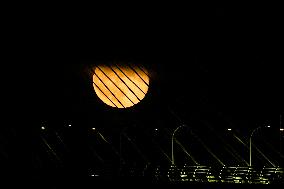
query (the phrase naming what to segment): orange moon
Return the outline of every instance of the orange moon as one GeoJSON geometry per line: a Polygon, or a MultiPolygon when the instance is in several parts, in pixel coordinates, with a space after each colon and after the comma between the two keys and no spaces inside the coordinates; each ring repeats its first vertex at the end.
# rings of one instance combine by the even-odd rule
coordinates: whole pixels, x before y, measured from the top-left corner
{"type": "Polygon", "coordinates": [[[112,107],[119,108],[127,108],[133,106],[138,103],[144,98],[148,91],[149,85],[149,79],[148,72],[145,68],[141,66],[131,65],[102,65],[94,67],[93,78],[93,85],[96,95],[106,104],[112,107]]]}

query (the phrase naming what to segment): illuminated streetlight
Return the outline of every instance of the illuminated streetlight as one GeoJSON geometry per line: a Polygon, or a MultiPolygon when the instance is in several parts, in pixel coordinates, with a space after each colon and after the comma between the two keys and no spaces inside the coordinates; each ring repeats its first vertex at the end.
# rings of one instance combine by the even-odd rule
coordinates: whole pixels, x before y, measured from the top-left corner
{"type": "Polygon", "coordinates": [[[174,136],[176,132],[177,132],[179,128],[183,127],[186,125],[181,125],[175,129],[172,135],[172,139],[171,140],[172,147],[171,152],[172,150],[171,154],[172,158],[172,165],[175,165],[174,158],[174,136]]]}
{"type": "Polygon", "coordinates": [[[280,128],[280,131],[284,131],[284,128],[280,128]]]}
{"type": "Polygon", "coordinates": [[[43,126],[40,128],[43,130],[47,129],[43,126]]]}
{"type": "MultiPolygon", "coordinates": [[[[250,160],[249,166],[250,165],[251,167],[252,163],[252,147],[251,149],[252,145],[252,137],[255,132],[259,129],[263,127],[261,126],[258,127],[252,131],[251,136],[250,134],[249,144],[249,148],[250,156],[249,154],[250,160]]],[[[264,127],[270,128],[269,124],[268,126],[266,126],[264,127]]]]}
{"type": "Polygon", "coordinates": [[[230,131],[233,129],[229,128],[226,130],[230,131]]]}

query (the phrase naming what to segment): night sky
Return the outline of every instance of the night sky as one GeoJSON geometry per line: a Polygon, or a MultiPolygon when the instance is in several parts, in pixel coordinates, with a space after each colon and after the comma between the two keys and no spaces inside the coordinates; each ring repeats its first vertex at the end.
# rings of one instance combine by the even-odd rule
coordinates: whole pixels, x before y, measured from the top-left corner
{"type": "MultiPolygon", "coordinates": [[[[1,148],[1,158],[11,166],[27,168],[38,165],[35,159],[31,160],[32,154],[43,153],[33,150],[38,148],[35,143],[40,125],[44,121],[48,122],[53,129],[61,129],[66,122],[74,124],[80,141],[75,148],[86,143],[85,130],[94,126],[116,132],[125,125],[143,125],[146,130],[152,128],[167,128],[171,130],[184,123],[198,130],[194,124],[201,120],[206,121],[216,130],[224,130],[229,127],[240,130],[246,136],[253,129],[261,125],[269,125],[279,128],[279,117],[283,112],[283,70],[281,66],[283,61],[280,52],[278,12],[268,8],[260,7],[226,7],[216,5],[212,7],[174,11],[161,8],[158,14],[156,9],[144,12],[142,7],[120,12],[107,17],[108,12],[84,12],[80,20],[71,21],[59,20],[53,24],[44,19],[36,26],[32,23],[21,26],[33,32],[23,32],[17,39],[11,46],[16,49],[9,55],[8,66],[11,74],[7,80],[12,80],[16,85],[10,86],[8,95],[12,99],[10,104],[3,107],[12,115],[6,117],[8,122],[0,135],[3,144],[1,148]],[[106,106],[96,97],[85,68],[96,63],[112,62],[110,61],[127,61],[144,65],[151,73],[149,92],[142,102],[131,108],[124,110],[119,110],[106,106]]],[[[87,154],[86,150],[81,152],[87,154]]]]}
{"type": "MultiPolygon", "coordinates": [[[[117,18],[113,17],[100,19],[93,15],[94,19],[93,25],[82,21],[76,40],[67,34],[61,33],[53,39],[43,39],[42,43],[47,43],[47,45],[39,44],[39,48],[33,47],[36,56],[32,57],[34,77],[30,80],[36,80],[35,85],[30,86],[36,90],[32,99],[40,100],[34,107],[50,113],[62,112],[95,111],[92,105],[85,99],[86,95],[92,103],[97,102],[83,73],[84,66],[94,62],[113,61],[129,61],[142,63],[154,72],[153,86],[147,100],[153,102],[159,101],[157,106],[162,106],[166,103],[176,107],[181,112],[191,112],[206,111],[208,107],[213,111],[219,111],[231,117],[236,121],[243,121],[244,125],[256,124],[278,118],[283,109],[283,105],[281,85],[281,77],[282,73],[280,51],[277,40],[277,24],[274,16],[260,8],[251,9],[247,8],[225,8],[217,6],[213,9],[199,9],[189,13],[181,11],[178,15],[165,14],[145,17],[139,11],[134,14],[135,10],[128,12],[135,15],[135,21],[130,20],[127,13],[123,14],[117,18]]],[[[100,102],[97,106],[103,106],[100,102]]]]}

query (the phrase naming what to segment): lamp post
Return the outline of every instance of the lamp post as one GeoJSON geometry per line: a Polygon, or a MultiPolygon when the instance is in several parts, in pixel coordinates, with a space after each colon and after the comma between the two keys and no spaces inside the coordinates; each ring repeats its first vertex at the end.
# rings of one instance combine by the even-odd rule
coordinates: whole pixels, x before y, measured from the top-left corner
{"type": "Polygon", "coordinates": [[[171,153],[172,161],[172,165],[175,165],[174,156],[174,136],[176,132],[177,132],[179,128],[183,127],[186,125],[181,125],[175,129],[172,135],[171,142],[171,146],[172,144],[171,149],[171,153]]]}
{"type": "MultiPolygon", "coordinates": [[[[258,127],[252,131],[251,136],[250,134],[249,145],[249,165],[251,168],[252,162],[252,137],[255,132],[259,129],[263,127],[261,126],[258,127]]],[[[271,126],[264,126],[269,128],[271,126]]]]}

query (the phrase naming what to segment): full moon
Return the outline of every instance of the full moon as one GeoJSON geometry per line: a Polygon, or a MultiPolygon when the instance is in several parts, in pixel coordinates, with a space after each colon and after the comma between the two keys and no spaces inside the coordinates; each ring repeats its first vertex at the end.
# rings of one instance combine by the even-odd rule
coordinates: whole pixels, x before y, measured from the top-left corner
{"type": "Polygon", "coordinates": [[[93,73],[93,84],[94,90],[97,96],[106,104],[112,107],[119,108],[127,108],[133,106],[138,103],[144,98],[147,93],[149,85],[149,78],[148,71],[144,67],[135,65],[101,65],[95,67],[93,73]]]}

